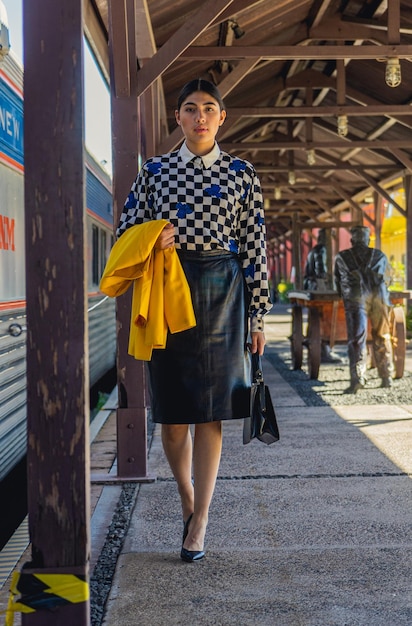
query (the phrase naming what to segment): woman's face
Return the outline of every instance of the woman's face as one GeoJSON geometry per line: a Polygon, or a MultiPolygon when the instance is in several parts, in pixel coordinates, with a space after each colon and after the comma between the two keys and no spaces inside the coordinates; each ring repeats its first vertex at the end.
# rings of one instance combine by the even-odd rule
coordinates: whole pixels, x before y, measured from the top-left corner
{"type": "Polygon", "coordinates": [[[223,123],[226,117],[226,112],[220,110],[220,106],[217,100],[205,92],[199,91],[191,94],[184,100],[179,110],[175,110],[176,121],[181,126],[188,147],[193,153],[198,155],[207,154],[213,147],[218,129],[223,123]]]}

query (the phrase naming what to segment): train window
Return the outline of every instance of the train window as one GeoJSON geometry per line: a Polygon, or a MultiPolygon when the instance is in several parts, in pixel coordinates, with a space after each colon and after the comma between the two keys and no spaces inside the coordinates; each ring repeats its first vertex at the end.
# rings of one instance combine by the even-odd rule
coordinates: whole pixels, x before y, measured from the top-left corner
{"type": "Polygon", "coordinates": [[[100,276],[99,269],[100,271],[99,262],[99,231],[98,226],[92,225],[92,284],[99,284],[100,276]]]}
{"type": "Polygon", "coordinates": [[[106,265],[107,257],[107,234],[104,230],[100,230],[101,244],[100,248],[101,252],[100,261],[100,276],[102,275],[106,265]]]}

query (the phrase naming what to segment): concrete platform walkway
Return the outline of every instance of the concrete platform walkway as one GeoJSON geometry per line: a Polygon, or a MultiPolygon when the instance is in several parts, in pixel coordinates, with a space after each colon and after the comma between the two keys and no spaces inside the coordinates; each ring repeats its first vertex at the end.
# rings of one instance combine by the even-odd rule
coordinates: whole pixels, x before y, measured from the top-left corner
{"type": "MultiPolygon", "coordinates": [[[[160,430],[156,427],[148,463],[158,481],[140,486],[130,527],[118,563],[106,609],[104,626],[411,626],[412,622],[412,427],[412,406],[307,406],[265,358],[264,371],[276,408],[281,434],[281,441],[270,446],[254,441],[244,447],[242,440],[242,424],[236,421],[224,424],[223,455],[206,538],[206,559],[190,565],[180,560],[182,521],[177,491],[161,447],[160,430]]],[[[286,312],[267,317],[268,355],[277,341],[285,341],[290,331],[290,316],[286,312]]]]}

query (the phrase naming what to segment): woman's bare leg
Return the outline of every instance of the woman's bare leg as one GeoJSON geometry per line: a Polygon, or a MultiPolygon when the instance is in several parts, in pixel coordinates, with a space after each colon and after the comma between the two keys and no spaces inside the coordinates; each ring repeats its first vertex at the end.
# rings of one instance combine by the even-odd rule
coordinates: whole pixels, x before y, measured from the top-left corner
{"type": "Polygon", "coordinates": [[[164,451],[177,484],[182,506],[183,519],[185,520],[194,512],[194,491],[192,481],[192,440],[189,425],[170,425],[162,424],[162,441],[164,451]]]}
{"type": "Polygon", "coordinates": [[[222,444],[222,428],[221,421],[195,424],[194,448],[193,453],[194,487],[194,505],[193,516],[189,526],[189,531],[183,547],[190,551],[198,551],[203,549],[209,510],[214,491],[220,463],[222,444]]]}

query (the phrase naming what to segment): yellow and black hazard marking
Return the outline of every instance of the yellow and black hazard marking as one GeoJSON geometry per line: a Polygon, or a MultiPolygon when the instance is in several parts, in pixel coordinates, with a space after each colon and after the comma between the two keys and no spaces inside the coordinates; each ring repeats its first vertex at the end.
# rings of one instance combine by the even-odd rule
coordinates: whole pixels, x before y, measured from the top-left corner
{"type": "Polygon", "coordinates": [[[13,626],[15,612],[30,613],[41,610],[52,610],[69,604],[86,602],[89,598],[89,586],[85,576],[66,574],[54,574],[28,573],[23,572],[14,572],[10,590],[10,595],[7,609],[5,626],[13,626]]]}

